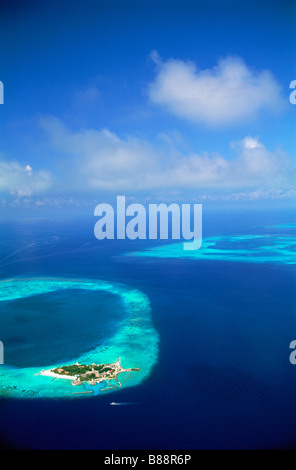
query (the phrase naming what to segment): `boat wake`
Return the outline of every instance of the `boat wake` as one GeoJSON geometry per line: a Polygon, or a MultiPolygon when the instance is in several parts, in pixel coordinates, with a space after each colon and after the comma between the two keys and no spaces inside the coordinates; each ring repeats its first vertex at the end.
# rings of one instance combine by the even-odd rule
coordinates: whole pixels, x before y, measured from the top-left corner
{"type": "Polygon", "coordinates": [[[111,402],[110,405],[113,406],[121,406],[134,405],[141,404],[141,402],[111,402]]]}

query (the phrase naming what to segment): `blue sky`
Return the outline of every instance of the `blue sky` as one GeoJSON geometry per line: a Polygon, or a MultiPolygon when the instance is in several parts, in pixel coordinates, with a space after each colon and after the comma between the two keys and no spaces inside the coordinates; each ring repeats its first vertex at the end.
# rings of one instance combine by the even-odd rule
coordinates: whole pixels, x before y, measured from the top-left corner
{"type": "Polygon", "coordinates": [[[98,1],[57,1],[0,2],[0,79],[4,84],[4,105],[0,105],[0,211],[23,207],[30,211],[43,210],[47,207],[91,206],[120,194],[140,200],[185,200],[235,202],[264,200],[268,205],[279,199],[290,204],[295,198],[295,107],[289,103],[289,83],[296,78],[295,55],[295,31],[296,7],[294,1],[176,1],[172,0],[98,1]]]}

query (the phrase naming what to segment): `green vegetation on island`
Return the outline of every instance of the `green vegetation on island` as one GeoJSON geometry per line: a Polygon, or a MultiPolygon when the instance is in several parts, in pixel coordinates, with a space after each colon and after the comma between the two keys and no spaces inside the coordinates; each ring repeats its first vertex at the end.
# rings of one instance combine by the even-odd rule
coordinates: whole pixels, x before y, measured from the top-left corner
{"type": "Polygon", "coordinates": [[[111,369],[113,368],[105,366],[104,364],[100,365],[95,364],[91,365],[78,364],[74,364],[72,365],[64,366],[60,368],[52,369],[52,372],[56,374],[62,375],[77,376],[86,376],[84,375],[90,376],[91,371],[95,371],[101,374],[107,373],[113,370],[111,369]]]}
{"type": "Polygon", "coordinates": [[[49,371],[41,371],[41,375],[50,375],[56,377],[64,378],[68,378],[73,380],[72,385],[81,385],[84,381],[94,385],[103,381],[112,380],[116,380],[118,383],[118,374],[124,372],[133,371],[137,371],[141,370],[137,368],[123,369],[120,364],[119,359],[115,363],[109,364],[81,364],[77,363],[56,368],[49,371]]]}

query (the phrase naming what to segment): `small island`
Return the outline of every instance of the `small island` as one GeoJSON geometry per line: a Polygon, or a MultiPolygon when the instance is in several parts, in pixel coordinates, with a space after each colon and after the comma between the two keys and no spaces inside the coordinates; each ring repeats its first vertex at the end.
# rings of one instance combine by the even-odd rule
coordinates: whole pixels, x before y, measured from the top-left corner
{"type": "Polygon", "coordinates": [[[58,378],[72,380],[72,385],[74,386],[86,383],[93,385],[103,382],[113,380],[117,381],[120,387],[121,385],[118,379],[118,375],[123,372],[138,371],[141,369],[137,368],[133,368],[123,369],[118,358],[115,363],[107,364],[98,364],[94,363],[90,365],[77,363],[48,370],[41,370],[40,375],[53,377],[53,380],[58,378]]]}

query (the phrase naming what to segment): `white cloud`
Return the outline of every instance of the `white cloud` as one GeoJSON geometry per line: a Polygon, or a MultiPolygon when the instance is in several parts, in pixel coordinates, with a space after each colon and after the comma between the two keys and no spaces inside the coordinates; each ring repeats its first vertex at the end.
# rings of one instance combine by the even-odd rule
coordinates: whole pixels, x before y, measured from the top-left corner
{"type": "Polygon", "coordinates": [[[1,158],[0,161],[0,192],[5,194],[5,192],[22,197],[29,196],[46,190],[50,187],[52,179],[49,172],[43,170],[34,172],[30,165],[23,166],[19,162],[13,161],[8,161],[1,158]]]}
{"type": "Polygon", "coordinates": [[[32,168],[30,165],[26,165],[25,170],[27,173],[27,175],[28,173],[31,177],[33,169],[32,168]]]}
{"type": "Polygon", "coordinates": [[[262,110],[276,111],[282,109],[285,103],[281,95],[281,88],[269,70],[255,71],[248,67],[243,60],[237,57],[227,57],[219,61],[217,66],[210,69],[198,70],[194,62],[171,59],[163,63],[157,53],[153,51],[152,57],[157,67],[157,74],[155,80],[149,85],[149,95],[152,102],[165,107],[175,115],[194,121],[199,121],[211,125],[228,125],[255,118],[262,110]]]}
{"type": "Polygon", "coordinates": [[[286,156],[279,151],[270,152],[257,137],[246,136],[242,141],[231,144],[237,153],[236,158],[230,159],[218,154],[197,154],[193,153],[186,155],[178,151],[169,143],[168,148],[154,146],[145,140],[131,137],[123,139],[107,130],[81,130],[77,132],[72,132],[64,126],[62,122],[54,117],[43,118],[42,125],[56,149],[69,155],[66,169],[67,175],[60,184],[69,189],[82,191],[97,190],[110,190],[119,191],[157,189],[192,189],[211,188],[215,190],[235,188],[267,188],[288,187],[292,185],[295,172],[286,156]]]}
{"type": "Polygon", "coordinates": [[[286,189],[271,188],[269,189],[258,189],[251,191],[245,191],[229,193],[215,195],[209,194],[204,194],[198,197],[198,201],[202,202],[207,201],[241,201],[248,200],[246,201],[267,200],[273,199],[275,200],[292,199],[296,199],[296,190],[292,188],[286,189]]]}

